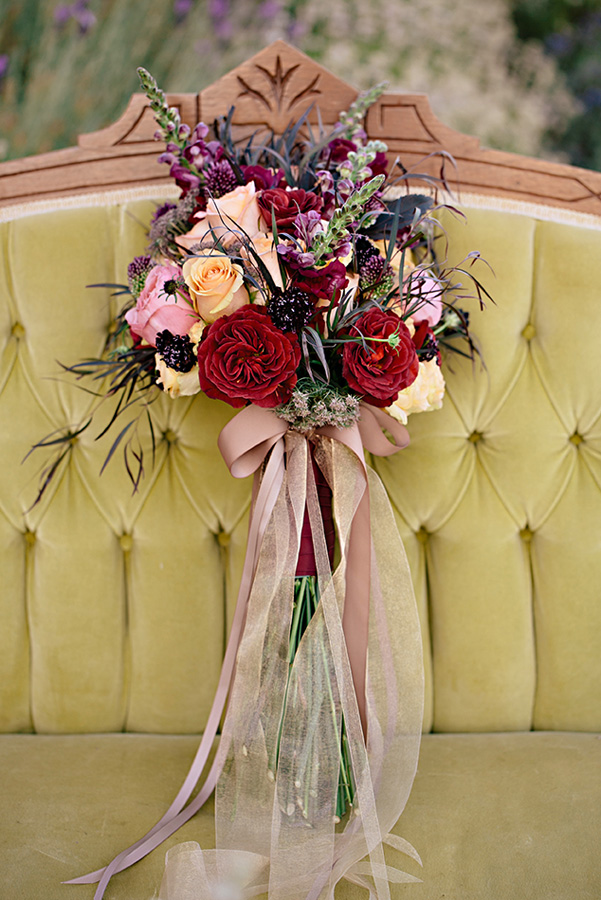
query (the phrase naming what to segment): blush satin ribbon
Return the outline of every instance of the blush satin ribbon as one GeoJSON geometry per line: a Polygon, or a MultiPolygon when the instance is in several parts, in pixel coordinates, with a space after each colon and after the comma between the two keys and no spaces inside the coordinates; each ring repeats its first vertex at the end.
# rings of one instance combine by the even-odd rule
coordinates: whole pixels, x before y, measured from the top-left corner
{"type": "MultiPolygon", "coordinates": [[[[101,900],[110,878],[138,861],[159,845],[197,812],[212,794],[220,775],[224,760],[217,755],[196,797],[188,802],[205,769],[227,701],[234,674],[236,657],[244,627],[248,601],[265,531],[282,485],[285,471],[285,437],[289,425],[271,410],[249,405],[236,415],[223,429],[218,440],[219,449],[233,477],[242,478],[254,473],[253,496],[246,555],[237,603],[218,684],[209,717],[198,750],[183,784],[169,809],[149,832],[119,854],[106,867],[63,883],[72,884],[99,883],[93,900],[101,900]]],[[[410,439],[406,428],[381,410],[363,403],[359,423],[348,428],[326,426],[316,430],[315,434],[344,444],[359,460],[365,473],[365,488],[352,523],[349,550],[349,564],[346,578],[343,628],[362,727],[366,734],[365,675],[368,635],[370,564],[370,511],[364,450],[378,456],[389,456],[408,445],[410,439]],[[385,436],[387,430],[393,441],[385,436]]]]}

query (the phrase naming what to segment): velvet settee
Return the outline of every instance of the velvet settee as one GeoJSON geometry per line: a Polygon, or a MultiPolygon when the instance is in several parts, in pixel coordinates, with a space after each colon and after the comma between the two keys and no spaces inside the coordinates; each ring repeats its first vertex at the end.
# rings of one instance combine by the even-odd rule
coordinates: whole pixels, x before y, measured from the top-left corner
{"type": "MultiPolygon", "coordinates": [[[[454,262],[477,248],[492,267],[479,272],[495,300],[483,314],[470,309],[486,368],[456,359],[445,369],[449,389],[444,409],[410,418],[411,447],[394,457],[373,462],[389,493],[410,561],[422,624],[426,677],[424,733],[417,780],[398,829],[422,854],[423,870],[410,859],[401,863],[423,883],[391,887],[396,900],[594,900],[601,892],[601,175],[479,148],[477,140],[454,133],[434,118],[424,96],[385,94],[370,112],[365,126],[409,167],[437,149],[450,150],[457,163],[451,177],[467,220],[445,217],[454,262]]],[[[80,137],[79,147],[0,165],[0,557],[0,900],[85,900],[94,888],[60,883],[102,865],[152,826],[174,798],[195,752],[217,681],[244,552],[251,484],[231,479],[216,449],[216,436],[233,411],[207,398],[156,402],[152,411],[159,440],[156,462],[134,497],[118,458],[98,477],[106,451],[88,431],[75,440],[43,502],[31,509],[41,457],[21,462],[31,444],[49,431],[83,420],[91,399],[60,374],[59,365],[101,352],[115,309],[108,290],[85,290],[89,283],[122,281],[128,261],[145,247],[144,222],[171,190],[156,160],[152,118],[142,95],[135,95],[121,119],[107,130],[80,137]]],[[[210,121],[234,100],[239,134],[265,127],[280,129],[315,100],[328,124],[356,93],[295,50],[278,42],[198,95],[172,95],[187,122],[210,121]]],[[[149,900],[159,888],[164,846],[110,883],[108,900],[149,900]]],[[[182,840],[213,841],[211,803],[166,845],[182,840]]]]}

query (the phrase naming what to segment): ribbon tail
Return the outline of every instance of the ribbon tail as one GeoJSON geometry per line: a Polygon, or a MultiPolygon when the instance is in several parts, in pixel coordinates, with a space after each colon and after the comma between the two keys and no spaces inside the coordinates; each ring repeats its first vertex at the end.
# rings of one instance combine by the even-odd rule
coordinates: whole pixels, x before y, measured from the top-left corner
{"type": "Polygon", "coordinates": [[[189,805],[185,806],[202,775],[207,763],[227,701],[233,678],[236,658],[245,622],[247,605],[264,533],[281,486],[284,470],[284,452],[283,441],[278,439],[276,443],[270,442],[271,453],[258,489],[255,493],[255,500],[252,512],[244,568],[236,608],[215,697],[198,751],[182,786],[175,799],[165,814],[149,832],[114,858],[106,867],[65,882],[65,884],[82,884],[99,883],[93,900],[102,900],[105,888],[113,875],[129,867],[141,859],[173,833],[199,810],[213,792],[224,763],[222,756],[218,753],[199,793],[189,805]]]}

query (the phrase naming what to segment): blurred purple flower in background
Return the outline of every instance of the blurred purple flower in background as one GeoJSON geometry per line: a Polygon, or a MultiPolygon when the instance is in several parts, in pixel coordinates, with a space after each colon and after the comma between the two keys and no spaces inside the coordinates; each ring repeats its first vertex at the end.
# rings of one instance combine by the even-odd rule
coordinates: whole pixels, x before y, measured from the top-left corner
{"type": "Polygon", "coordinates": [[[54,22],[57,27],[62,28],[72,19],[77,23],[81,34],[84,34],[97,23],[96,17],[92,11],[88,9],[88,4],[89,0],[75,0],[74,4],[61,4],[54,8],[54,22]]]}
{"type": "Polygon", "coordinates": [[[307,31],[307,25],[299,20],[297,19],[293,19],[286,25],[286,35],[288,39],[293,42],[297,42],[304,36],[307,31]]]}
{"type": "Polygon", "coordinates": [[[264,0],[259,9],[259,17],[266,19],[270,19],[276,16],[281,10],[281,4],[275,0],[264,0]]]}
{"type": "Polygon", "coordinates": [[[174,15],[178,24],[184,22],[190,12],[193,5],[193,0],[174,0],[173,9],[174,15]]]}
{"type": "Polygon", "coordinates": [[[0,84],[6,75],[9,67],[9,58],[8,54],[0,54],[0,84]]]}
{"type": "Polygon", "coordinates": [[[229,0],[209,0],[209,14],[211,18],[215,35],[219,38],[225,41],[229,40],[232,35],[232,24],[229,15],[230,11],[229,4],[229,0]]]}

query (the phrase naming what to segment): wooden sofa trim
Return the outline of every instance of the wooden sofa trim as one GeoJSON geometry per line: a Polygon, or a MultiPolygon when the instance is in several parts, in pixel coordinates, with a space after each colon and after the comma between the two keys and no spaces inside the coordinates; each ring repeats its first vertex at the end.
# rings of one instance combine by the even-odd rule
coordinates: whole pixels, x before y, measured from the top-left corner
{"type": "MultiPolygon", "coordinates": [[[[432,175],[440,175],[441,157],[431,155],[443,150],[454,157],[456,170],[448,161],[444,168],[451,187],[467,194],[488,195],[601,216],[601,173],[499,151],[483,149],[476,138],[465,136],[442,124],[434,115],[425,94],[384,93],[367,115],[366,129],[370,137],[387,142],[391,161],[398,156],[406,168],[432,175]]],[[[133,94],[123,115],[111,127],[79,136],[78,146],[0,164],[0,207],[79,194],[129,188],[133,185],[163,185],[171,183],[166,166],[158,166],[156,160],[161,145],[152,138],[157,127],[144,94],[133,94]]],[[[199,93],[168,94],[169,103],[179,108],[182,120],[192,127],[201,119],[209,123],[235,103],[234,129],[240,138],[272,130],[279,133],[314,102],[326,127],[336,124],[338,113],[354,100],[358,92],[292,46],[277,41],[199,93]]],[[[317,124],[316,107],[309,116],[312,123],[317,124]]]]}

